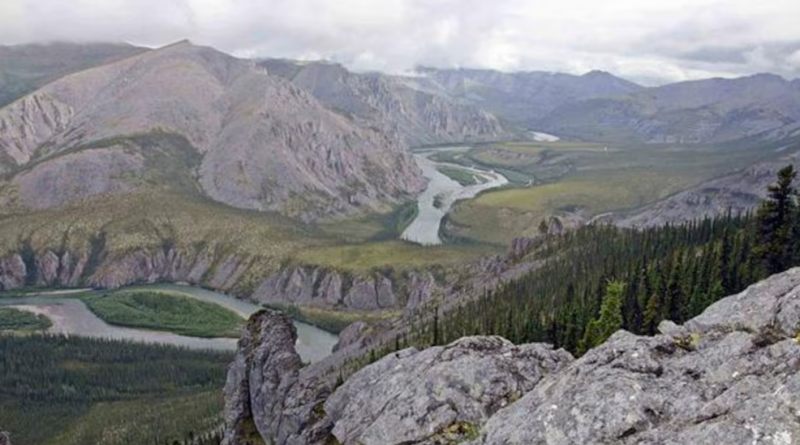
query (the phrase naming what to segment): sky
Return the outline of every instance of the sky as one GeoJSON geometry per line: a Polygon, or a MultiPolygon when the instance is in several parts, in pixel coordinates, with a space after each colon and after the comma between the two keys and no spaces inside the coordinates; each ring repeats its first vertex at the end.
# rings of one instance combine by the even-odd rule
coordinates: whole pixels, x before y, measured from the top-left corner
{"type": "Polygon", "coordinates": [[[581,74],[597,68],[648,85],[712,77],[733,77],[769,71],[791,79],[800,77],[800,1],[796,0],[70,0],[0,0],[0,45],[60,41],[97,42],[123,42],[154,47],[185,39],[242,57],[276,57],[332,60],[358,71],[406,72],[416,66],[489,68],[507,71],[540,70],[581,74]]]}

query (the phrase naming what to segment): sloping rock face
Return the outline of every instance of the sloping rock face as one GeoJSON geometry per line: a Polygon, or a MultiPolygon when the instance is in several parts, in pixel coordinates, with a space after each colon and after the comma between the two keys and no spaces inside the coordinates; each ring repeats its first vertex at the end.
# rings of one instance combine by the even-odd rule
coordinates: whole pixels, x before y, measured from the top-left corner
{"type": "Polygon", "coordinates": [[[291,80],[294,84],[310,92],[319,100],[330,108],[347,114],[370,125],[384,128],[388,131],[397,134],[407,145],[414,146],[433,144],[506,140],[520,137],[503,128],[494,115],[455,99],[443,91],[422,87],[416,84],[415,79],[376,73],[361,74],[348,71],[341,65],[323,62],[312,63],[273,59],[260,62],[269,72],[291,80]]]}
{"type": "Polygon", "coordinates": [[[530,344],[517,347],[501,337],[465,337],[445,347],[435,347],[424,350],[408,349],[387,356],[350,377],[325,403],[325,411],[334,424],[333,433],[340,442],[367,445],[432,444],[461,440],[470,435],[497,410],[511,403],[532,389],[545,375],[558,371],[572,361],[572,356],[564,350],[555,351],[546,344],[530,344]]]}
{"type": "Polygon", "coordinates": [[[475,444],[739,444],[763,444],[786,445],[800,443],[800,347],[796,339],[800,323],[800,269],[794,269],[752,286],[740,294],[722,300],[682,327],[666,322],[659,327],[663,334],[650,338],[637,336],[621,331],[558,374],[547,378],[521,400],[490,418],[475,444]]]}
{"type": "Polygon", "coordinates": [[[330,377],[323,377],[331,361],[316,363],[302,370],[293,348],[292,326],[278,314],[266,313],[256,318],[243,338],[226,387],[226,444],[266,443],[275,444],[430,444],[463,443],[474,445],[546,444],[554,445],[617,444],[625,445],[742,444],[794,445],[800,442],[800,349],[797,338],[800,326],[800,267],[772,277],[715,304],[683,326],[664,321],[659,328],[662,334],[645,338],[620,330],[601,346],[574,361],[568,353],[539,344],[515,346],[498,337],[472,337],[422,351],[410,349],[391,354],[357,372],[333,392],[330,377]],[[247,426],[258,433],[258,441],[248,441],[247,426]]]}
{"type": "Polygon", "coordinates": [[[424,188],[424,177],[397,136],[369,127],[327,109],[309,93],[248,61],[237,59],[210,49],[182,42],[99,67],[66,76],[0,109],[0,160],[11,172],[21,172],[35,165],[34,171],[11,179],[28,207],[41,208],[101,193],[118,193],[130,186],[131,179],[118,171],[158,170],[159,165],[142,167],[140,157],[116,151],[83,156],[72,152],[112,147],[135,137],[151,138],[162,134],[182,136],[199,164],[179,173],[195,179],[200,190],[214,200],[239,208],[278,212],[307,220],[383,208],[403,201],[424,188]],[[56,193],[66,184],[68,189],[78,182],[92,182],[71,191],[56,193]],[[98,170],[94,175],[82,176],[77,172],[98,170]],[[41,196],[56,195],[50,200],[32,199],[41,196]]]}
{"type": "Polygon", "coordinates": [[[709,181],[648,206],[634,214],[622,215],[613,218],[616,225],[627,227],[647,227],[663,225],[667,223],[678,223],[705,217],[711,217],[729,212],[734,215],[744,213],[753,209],[766,197],[767,186],[774,182],[777,170],[791,163],[797,169],[800,164],[797,159],[789,158],[782,161],[757,164],[742,171],[709,181]]]}
{"type": "Polygon", "coordinates": [[[226,403],[224,415],[227,426],[222,444],[288,444],[297,445],[322,442],[328,435],[325,422],[318,422],[322,416],[320,410],[321,404],[329,393],[326,384],[318,380],[308,368],[302,369],[302,362],[294,347],[297,337],[296,330],[288,317],[276,311],[266,310],[253,315],[239,343],[239,351],[229,371],[224,392],[226,403]]]}

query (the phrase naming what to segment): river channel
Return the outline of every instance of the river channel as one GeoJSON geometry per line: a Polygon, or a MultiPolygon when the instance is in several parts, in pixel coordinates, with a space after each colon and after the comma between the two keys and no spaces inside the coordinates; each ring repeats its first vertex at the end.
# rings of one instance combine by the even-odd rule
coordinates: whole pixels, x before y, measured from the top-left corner
{"type": "MultiPolygon", "coordinates": [[[[81,300],[70,296],[69,292],[48,292],[16,298],[0,298],[0,306],[11,307],[45,315],[52,321],[53,325],[48,332],[69,335],[124,340],[180,346],[195,349],[236,350],[237,339],[229,338],[196,338],[164,332],[113,326],[106,323],[91,312],[81,300]]],[[[234,312],[245,318],[261,308],[260,306],[239,300],[226,295],[191,286],[168,284],[137,286],[137,288],[177,292],[185,296],[217,304],[234,312]]],[[[305,323],[294,322],[298,333],[296,348],[302,359],[307,362],[319,361],[329,355],[333,347],[338,340],[337,336],[305,323]]]]}
{"type": "Polygon", "coordinates": [[[446,147],[420,151],[414,154],[415,159],[428,181],[427,189],[418,197],[418,215],[401,235],[402,239],[422,245],[438,245],[442,243],[439,233],[441,222],[454,203],[459,200],[473,198],[480,192],[508,184],[507,178],[500,174],[495,172],[466,167],[459,165],[433,161],[429,157],[438,152],[447,152],[468,151],[470,147],[460,147],[446,147]],[[451,167],[469,171],[482,178],[483,182],[479,184],[464,186],[438,171],[437,167],[451,167]],[[436,197],[439,196],[438,203],[436,197]]]}

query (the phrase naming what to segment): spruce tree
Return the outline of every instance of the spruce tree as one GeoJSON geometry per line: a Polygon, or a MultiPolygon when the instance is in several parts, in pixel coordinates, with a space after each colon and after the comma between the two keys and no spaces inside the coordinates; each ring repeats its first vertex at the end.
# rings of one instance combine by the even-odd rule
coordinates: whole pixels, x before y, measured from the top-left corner
{"type": "Polygon", "coordinates": [[[762,202],[757,211],[758,231],[758,237],[756,251],[767,274],[773,274],[786,270],[791,265],[794,254],[792,235],[795,229],[794,219],[797,212],[796,193],[792,183],[797,174],[791,164],[779,170],[777,182],[768,187],[768,198],[762,202]]]}

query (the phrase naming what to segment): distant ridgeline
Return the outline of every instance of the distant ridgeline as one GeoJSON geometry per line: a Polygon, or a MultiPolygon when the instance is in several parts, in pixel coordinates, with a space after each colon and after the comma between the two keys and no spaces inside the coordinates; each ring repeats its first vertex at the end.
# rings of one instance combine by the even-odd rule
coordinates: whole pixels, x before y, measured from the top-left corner
{"type": "Polygon", "coordinates": [[[789,166],[780,171],[777,183],[769,187],[769,197],[763,201],[755,214],[727,215],[680,224],[639,230],[594,224],[550,237],[530,255],[544,264],[517,280],[508,282],[497,289],[446,312],[435,309],[428,313],[419,315],[407,334],[371,354],[371,361],[387,352],[410,345],[422,346],[447,344],[460,337],[472,335],[500,335],[516,343],[547,342],[579,355],[604,341],[619,328],[638,334],[654,334],[659,322],[666,319],[681,323],[699,314],[707,307],[722,297],[733,294],[770,275],[800,264],[800,212],[796,190],[791,185],[797,173],[789,166]]]}

